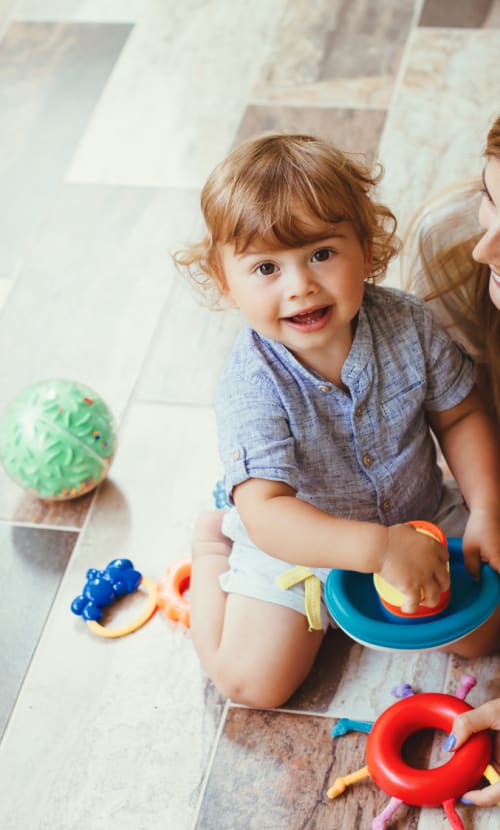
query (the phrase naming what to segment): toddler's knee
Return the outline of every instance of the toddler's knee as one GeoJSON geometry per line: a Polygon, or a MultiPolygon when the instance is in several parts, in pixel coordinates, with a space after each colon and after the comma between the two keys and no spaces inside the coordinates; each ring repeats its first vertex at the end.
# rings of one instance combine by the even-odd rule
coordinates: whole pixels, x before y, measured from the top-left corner
{"type": "Polygon", "coordinates": [[[274,684],[271,679],[261,682],[258,678],[229,676],[224,678],[218,686],[219,690],[233,702],[259,709],[274,709],[284,704],[289,698],[294,689],[284,688],[279,684],[274,684]]]}

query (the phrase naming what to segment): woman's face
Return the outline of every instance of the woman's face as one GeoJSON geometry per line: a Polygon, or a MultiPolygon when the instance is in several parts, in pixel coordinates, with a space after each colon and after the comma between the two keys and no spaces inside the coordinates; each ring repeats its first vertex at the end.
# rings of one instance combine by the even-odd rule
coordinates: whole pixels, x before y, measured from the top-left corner
{"type": "Polygon", "coordinates": [[[500,309],[500,158],[492,157],[488,160],[483,175],[484,190],[479,212],[479,221],[485,232],[473,251],[472,256],[477,261],[488,265],[490,269],[489,291],[491,299],[496,308],[500,309]]]}

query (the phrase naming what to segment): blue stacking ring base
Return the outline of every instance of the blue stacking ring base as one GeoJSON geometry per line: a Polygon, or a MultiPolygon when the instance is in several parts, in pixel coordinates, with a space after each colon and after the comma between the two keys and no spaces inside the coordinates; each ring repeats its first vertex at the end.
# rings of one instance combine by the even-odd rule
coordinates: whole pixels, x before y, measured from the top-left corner
{"type": "Polygon", "coordinates": [[[481,567],[481,577],[477,582],[472,579],[464,565],[461,538],[447,538],[450,560],[451,600],[445,613],[437,618],[419,619],[410,624],[388,620],[374,587],[372,575],[342,570],[332,570],[325,583],[325,599],[329,612],[341,629],[353,639],[368,647],[381,650],[419,651],[432,649],[455,642],[482,625],[492,614],[500,601],[500,575],[485,563],[481,567]]]}

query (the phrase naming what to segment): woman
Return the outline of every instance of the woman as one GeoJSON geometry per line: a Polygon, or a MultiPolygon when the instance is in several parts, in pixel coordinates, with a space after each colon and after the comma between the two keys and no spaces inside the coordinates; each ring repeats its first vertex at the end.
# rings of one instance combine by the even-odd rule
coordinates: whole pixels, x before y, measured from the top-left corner
{"type": "Polygon", "coordinates": [[[425,205],[413,220],[404,240],[402,262],[405,273],[411,275],[410,283],[405,286],[430,302],[436,315],[452,334],[476,359],[478,366],[478,384],[499,427],[500,425],[500,298],[500,117],[495,120],[488,134],[484,155],[487,161],[481,180],[465,182],[447,191],[425,205]]]}

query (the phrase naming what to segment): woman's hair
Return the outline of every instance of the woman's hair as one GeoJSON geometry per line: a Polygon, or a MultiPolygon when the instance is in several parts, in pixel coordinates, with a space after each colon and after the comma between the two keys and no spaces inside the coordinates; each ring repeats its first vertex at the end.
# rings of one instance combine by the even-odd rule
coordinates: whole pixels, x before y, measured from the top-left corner
{"type": "Polygon", "coordinates": [[[225,283],[221,262],[221,245],[233,244],[237,253],[245,252],[255,240],[271,249],[301,246],[316,238],[310,224],[334,225],[344,220],[352,222],[360,243],[371,256],[373,282],[380,281],[384,276],[389,260],[397,251],[396,220],[390,209],[371,199],[371,192],[382,176],[382,168],[375,174],[362,164],[354,161],[327,141],[307,135],[268,134],[247,141],[238,146],[219,164],[208,178],[201,195],[201,206],[207,233],[201,241],[175,253],[173,257],[176,264],[201,290],[214,289],[219,300],[224,291],[225,283]]]}
{"type": "MultiPolygon", "coordinates": [[[[479,225],[478,214],[482,184],[480,179],[469,180],[449,189],[424,205],[414,217],[404,237],[402,261],[410,276],[403,276],[404,286],[418,294],[435,306],[437,314],[452,332],[477,358],[479,366],[478,380],[483,393],[492,407],[500,424],[500,314],[489,298],[490,267],[472,260],[472,251],[484,232],[479,225]]],[[[500,116],[489,130],[483,155],[488,159],[492,157],[500,159],[500,116]]]]}

